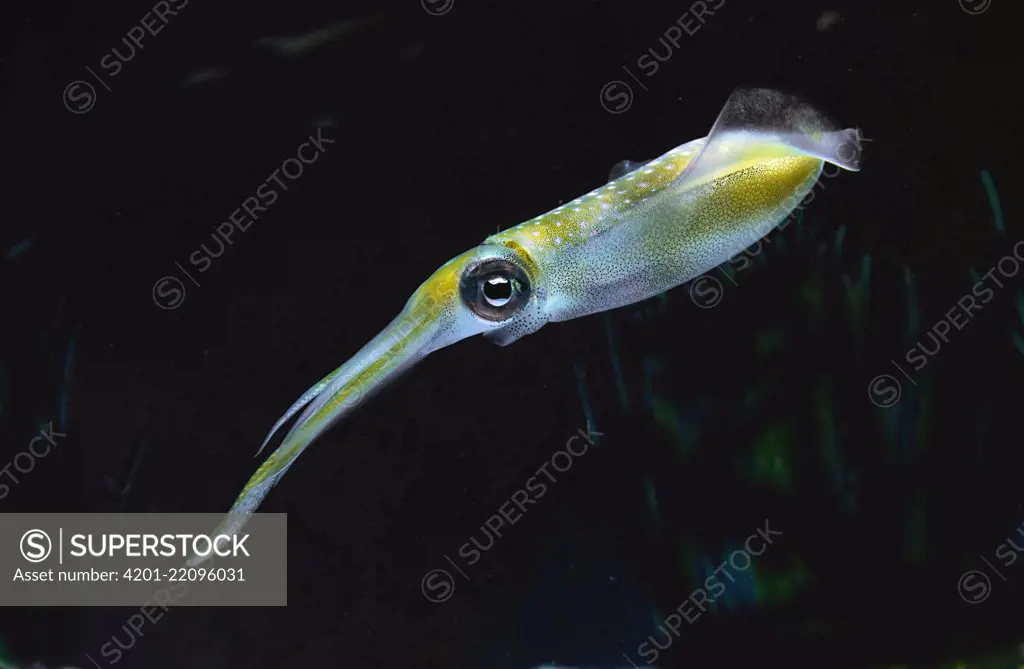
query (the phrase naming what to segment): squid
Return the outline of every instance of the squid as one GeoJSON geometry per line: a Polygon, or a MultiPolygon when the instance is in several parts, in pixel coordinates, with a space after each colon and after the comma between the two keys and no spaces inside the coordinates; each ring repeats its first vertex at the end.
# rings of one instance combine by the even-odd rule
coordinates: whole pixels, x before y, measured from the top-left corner
{"type": "Polygon", "coordinates": [[[279,445],[250,478],[217,530],[227,535],[235,534],[307,447],[359,403],[431,353],[477,334],[504,347],[552,322],[565,321],[635,303],[687,282],[719,265],[771,231],[797,207],[816,182],[826,163],[848,171],[859,171],[861,154],[857,129],[838,130],[825,116],[795,97],[767,89],[738,89],[731,94],[707,136],[684,143],[649,162],[618,162],[605,185],[548,212],[485,238],[483,243],[448,260],[412,293],[398,317],[346,362],[311,386],[274,425],[256,455],[289,420],[299,415],[279,445]]]}

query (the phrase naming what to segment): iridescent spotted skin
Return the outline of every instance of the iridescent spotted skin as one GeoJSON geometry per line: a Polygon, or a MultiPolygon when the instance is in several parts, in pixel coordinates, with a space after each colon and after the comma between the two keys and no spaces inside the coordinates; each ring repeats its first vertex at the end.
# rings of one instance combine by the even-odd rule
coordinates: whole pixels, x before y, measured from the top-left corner
{"type": "Polygon", "coordinates": [[[478,333],[503,346],[552,323],[630,304],[665,291],[715,267],[769,232],[795,208],[816,181],[826,161],[853,172],[859,169],[859,149],[855,130],[835,131],[822,116],[801,102],[770,90],[735,91],[707,136],[685,144],[552,211],[498,233],[445,263],[414,292],[397,318],[350,359],[304,393],[275,424],[263,445],[292,417],[299,416],[279,446],[249,480],[217,531],[228,535],[236,532],[307,446],[360,401],[432,352],[478,333]]]}
{"type": "Polygon", "coordinates": [[[607,291],[607,283],[623,271],[631,273],[629,269],[616,262],[613,257],[625,250],[608,248],[604,242],[610,231],[645,211],[659,194],[666,190],[700,151],[706,141],[702,138],[687,143],[644,165],[638,169],[553,210],[487,238],[483,244],[504,245],[518,250],[543,278],[548,297],[545,312],[547,321],[560,321],[636,301],[618,302],[607,291]]]}
{"type": "MultiPolygon", "coordinates": [[[[804,156],[780,155],[777,147],[737,134],[731,148],[739,154],[739,164],[732,163],[728,172],[704,179],[675,181],[705,145],[706,137],[684,144],[628,174],[565,205],[486,239],[485,244],[508,245],[521,249],[538,268],[548,295],[545,310],[548,321],[563,321],[633,303],[654,296],[710,270],[761,237],[788,215],[818,180],[824,161],[804,156]]],[[[728,153],[729,143],[720,142],[709,149],[728,153]]]]}

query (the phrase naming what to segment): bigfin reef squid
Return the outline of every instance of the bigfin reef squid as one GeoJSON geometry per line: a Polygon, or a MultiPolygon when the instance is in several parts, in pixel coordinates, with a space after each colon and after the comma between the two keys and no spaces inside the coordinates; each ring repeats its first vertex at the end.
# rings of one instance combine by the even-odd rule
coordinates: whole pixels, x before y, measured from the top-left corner
{"type": "MultiPolygon", "coordinates": [[[[796,208],[829,162],[847,171],[860,171],[860,140],[857,129],[838,130],[818,111],[796,98],[769,89],[738,89],[730,96],[707,136],[681,144],[656,159],[641,163],[623,161],[616,165],[607,184],[537,217],[487,237],[483,243],[448,260],[415,290],[395,319],[346,362],[313,385],[274,424],[257,455],[285,423],[299,414],[280,444],[249,479],[216,532],[234,535],[306,448],[361,401],[431,353],[477,334],[504,347],[552,322],[564,321],[637,303],[708,272],[770,232],[796,208]]],[[[206,557],[192,556],[190,564],[201,563],[206,557]]]]}

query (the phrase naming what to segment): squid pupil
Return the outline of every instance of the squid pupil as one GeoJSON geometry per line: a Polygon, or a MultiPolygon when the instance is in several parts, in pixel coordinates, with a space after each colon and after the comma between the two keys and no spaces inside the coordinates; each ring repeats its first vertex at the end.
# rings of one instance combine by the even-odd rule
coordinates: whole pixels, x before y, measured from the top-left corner
{"type": "Polygon", "coordinates": [[[483,284],[483,293],[488,302],[495,306],[501,306],[508,302],[512,295],[512,284],[508,279],[502,276],[494,276],[487,279],[483,284]]]}

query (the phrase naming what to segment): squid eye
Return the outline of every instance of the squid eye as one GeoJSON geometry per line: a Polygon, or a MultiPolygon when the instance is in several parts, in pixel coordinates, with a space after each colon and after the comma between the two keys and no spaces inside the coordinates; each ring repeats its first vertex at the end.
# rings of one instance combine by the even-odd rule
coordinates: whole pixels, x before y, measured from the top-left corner
{"type": "Polygon", "coordinates": [[[496,275],[482,281],[482,293],[488,304],[495,307],[501,307],[507,304],[513,295],[514,283],[504,276],[496,275]]]}
{"type": "Polygon", "coordinates": [[[463,302],[476,315],[486,320],[498,322],[506,320],[521,310],[530,298],[530,282],[524,271],[511,262],[501,259],[491,259],[470,268],[462,278],[460,290],[463,302]]]}

